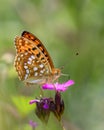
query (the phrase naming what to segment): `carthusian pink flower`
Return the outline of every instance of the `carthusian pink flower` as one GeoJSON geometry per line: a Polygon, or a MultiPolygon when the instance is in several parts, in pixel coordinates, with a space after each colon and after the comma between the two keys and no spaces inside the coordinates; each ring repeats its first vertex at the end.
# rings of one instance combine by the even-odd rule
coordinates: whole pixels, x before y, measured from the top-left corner
{"type": "Polygon", "coordinates": [[[38,124],[35,122],[31,120],[30,119],[29,124],[33,129],[34,130],[36,129],[34,128],[36,128],[38,124]]]}
{"type": "Polygon", "coordinates": [[[68,80],[68,81],[61,84],[58,83],[58,82],[54,84],[44,84],[42,87],[42,89],[46,90],[45,89],[51,90],[62,91],[66,91],[68,88],[69,87],[74,84],[74,81],[72,80],[68,80]]]}

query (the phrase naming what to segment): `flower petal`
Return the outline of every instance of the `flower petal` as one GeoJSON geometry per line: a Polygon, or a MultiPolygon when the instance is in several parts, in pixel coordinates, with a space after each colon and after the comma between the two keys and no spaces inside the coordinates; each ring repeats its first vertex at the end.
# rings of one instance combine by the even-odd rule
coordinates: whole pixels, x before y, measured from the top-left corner
{"type": "Polygon", "coordinates": [[[44,89],[54,90],[61,91],[65,91],[69,88],[68,87],[74,84],[74,81],[73,80],[69,80],[66,82],[61,84],[57,83],[53,84],[45,84],[41,87],[44,89]]]}
{"type": "Polygon", "coordinates": [[[45,109],[49,109],[49,104],[44,104],[43,107],[45,109]]]}
{"type": "Polygon", "coordinates": [[[40,100],[36,99],[32,100],[30,100],[29,104],[34,104],[32,103],[40,102],[40,100]]]}

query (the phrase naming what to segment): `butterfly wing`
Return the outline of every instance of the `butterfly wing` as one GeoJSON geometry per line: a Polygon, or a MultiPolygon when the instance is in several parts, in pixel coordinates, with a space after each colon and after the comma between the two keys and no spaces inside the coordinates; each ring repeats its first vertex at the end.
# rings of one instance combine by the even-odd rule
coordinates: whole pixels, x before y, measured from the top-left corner
{"type": "Polygon", "coordinates": [[[24,30],[21,36],[25,38],[30,40],[31,41],[35,44],[35,47],[36,45],[38,49],[39,48],[41,52],[47,59],[52,69],[53,67],[54,69],[54,66],[51,58],[47,50],[40,40],[34,35],[32,33],[25,31],[24,30]]]}
{"type": "Polygon", "coordinates": [[[53,64],[51,59],[47,51],[44,47],[42,43],[36,38],[35,37],[35,36],[29,33],[25,32],[26,33],[23,33],[21,37],[16,37],[15,42],[15,43],[17,54],[15,58],[15,66],[18,73],[19,77],[21,80],[25,80],[27,82],[33,83],[37,83],[42,81],[51,75],[52,71],[53,64]]]}

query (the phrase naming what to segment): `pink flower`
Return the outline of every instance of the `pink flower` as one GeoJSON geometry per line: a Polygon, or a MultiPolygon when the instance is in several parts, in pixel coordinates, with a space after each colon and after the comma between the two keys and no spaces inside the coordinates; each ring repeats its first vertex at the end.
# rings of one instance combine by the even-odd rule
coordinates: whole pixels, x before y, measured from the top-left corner
{"type": "Polygon", "coordinates": [[[37,123],[32,121],[31,119],[29,122],[29,124],[34,130],[36,128],[38,124],[37,123]]]}
{"type": "MultiPolygon", "coordinates": [[[[56,118],[60,121],[63,113],[64,111],[64,102],[62,98],[61,97],[61,93],[58,91],[56,91],[55,96],[54,98],[51,97],[47,98],[45,97],[38,100],[38,99],[31,100],[29,103],[31,104],[36,103],[36,106],[35,113],[39,119],[45,123],[47,123],[51,112],[53,113],[56,118]]],[[[30,124],[32,125],[36,125],[35,124],[31,122],[30,124]]]]}
{"type": "Polygon", "coordinates": [[[40,100],[36,99],[30,100],[29,105],[30,103],[30,105],[34,103],[41,104],[42,108],[47,109],[49,108],[49,103],[50,105],[49,99],[51,98],[44,98],[40,100]]]}
{"type": "Polygon", "coordinates": [[[30,100],[29,104],[34,104],[32,103],[40,102],[40,100],[36,99],[34,100],[30,100]]]}
{"type": "Polygon", "coordinates": [[[72,80],[68,80],[67,82],[60,84],[58,82],[54,84],[44,84],[42,87],[42,89],[46,89],[60,91],[65,91],[69,88],[68,87],[74,84],[74,81],[72,80]]]}

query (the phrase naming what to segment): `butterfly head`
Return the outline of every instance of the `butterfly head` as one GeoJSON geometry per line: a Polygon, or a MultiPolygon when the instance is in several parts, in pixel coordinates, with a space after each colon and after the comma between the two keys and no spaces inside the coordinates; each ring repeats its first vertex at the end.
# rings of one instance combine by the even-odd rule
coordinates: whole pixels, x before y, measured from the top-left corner
{"type": "Polygon", "coordinates": [[[56,68],[54,68],[52,72],[54,73],[52,73],[53,75],[54,80],[58,79],[59,78],[61,74],[61,70],[56,68]]]}

